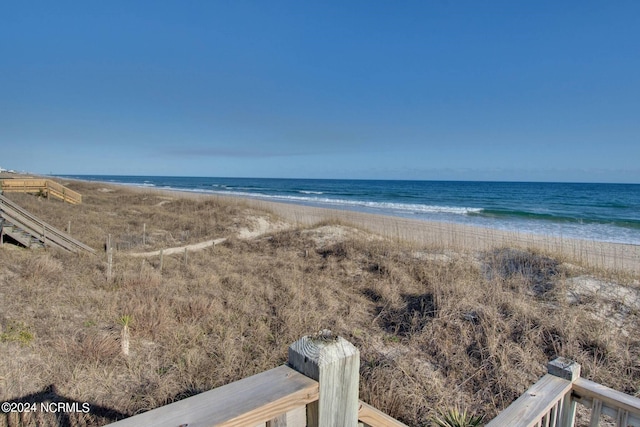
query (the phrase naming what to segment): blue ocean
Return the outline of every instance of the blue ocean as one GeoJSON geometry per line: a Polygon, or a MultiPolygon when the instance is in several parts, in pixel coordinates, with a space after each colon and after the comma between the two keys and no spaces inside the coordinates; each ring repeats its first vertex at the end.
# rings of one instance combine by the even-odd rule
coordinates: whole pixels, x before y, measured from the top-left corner
{"type": "Polygon", "coordinates": [[[542,183],[508,182],[416,181],[235,178],[135,176],[64,175],[68,178],[115,183],[137,186],[237,196],[314,206],[350,210],[424,220],[465,224],[499,229],[583,239],[640,245],[640,184],[542,183]]]}

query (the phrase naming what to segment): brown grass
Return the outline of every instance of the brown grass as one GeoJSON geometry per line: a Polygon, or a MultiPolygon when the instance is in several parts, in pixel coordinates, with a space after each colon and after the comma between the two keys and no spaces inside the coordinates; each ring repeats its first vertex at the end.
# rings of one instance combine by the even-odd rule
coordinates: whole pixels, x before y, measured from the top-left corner
{"type": "MultiPolygon", "coordinates": [[[[626,393],[637,394],[640,377],[639,311],[619,306],[625,314],[621,324],[613,325],[604,317],[595,315],[599,295],[572,301],[567,299],[569,279],[585,274],[616,282],[637,292],[637,275],[585,269],[565,262],[568,257],[547,251],[500,246],[477,250],[380,238],[337,221],[300,226],[248,240],[236,238],[239,228],[251,226],[251,217],[273,217],[246,203],[211,197],[190,197],[72,181],[68,186],[84,195],[83,205],[71,206],[26,195],[10,194],[11,199],[62,230],[71,220],[73,236],[101,251],[99,256],[75,255],[51,250],[29,251],[6,245],[0,248],[0,333],[28,330],[33,339],[0,341],[0,401],[40,394],[54,385],[58,395],[106,409],[109,414],[134,414],[275,367],[286,361],[287,346],[300,337],[327,327],[354,343],[361,351],[361,399],[410,425],[425,426],[436,412],[456,405],[490,418],[520,395],[544,373],[546,362],[558,355],[579,361],[585,376],[626,393]],[[190,254],[186,266],[181,255],[166,256],[160,273],[158,257],[143,260],[128,256],[126,252],[158,249],[228,236],[226,243],[190,254]],[[107,284],[103,243],[110,233],[116,242],[113,280],[107,284]],[[120,351],[121,317],[130,316],[131,355],[124,357],[120,351]],[[340,238],[329,232],[335,228],[345,231],[340,238]],[[146,245],[142,243],[143,223],[147,228],[146,245]]],[[[77,423],[98,426],[110,421],[102,412],[77,423]]]]}

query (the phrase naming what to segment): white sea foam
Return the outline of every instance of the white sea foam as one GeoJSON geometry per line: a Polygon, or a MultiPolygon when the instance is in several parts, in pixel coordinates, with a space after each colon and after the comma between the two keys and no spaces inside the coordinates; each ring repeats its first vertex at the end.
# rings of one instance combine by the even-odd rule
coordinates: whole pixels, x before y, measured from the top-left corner
{"type": "Polygon", "coordinates": [[[217,194],[233,195],[273,200],[280,200],[290,202],[296,202],[320,205],[361,208],[365,208],[374,210],[391,211],[407,214],[452,214],[463,215],[481,212],[483,208],[458,207],[416,204],[412,204],[385,202],[377,202],[357,200],[337,199],[322,197],[312,197],[281,195],[267,195],[258,193],[254,193],[234,191],[210,191],[217,194]]]}

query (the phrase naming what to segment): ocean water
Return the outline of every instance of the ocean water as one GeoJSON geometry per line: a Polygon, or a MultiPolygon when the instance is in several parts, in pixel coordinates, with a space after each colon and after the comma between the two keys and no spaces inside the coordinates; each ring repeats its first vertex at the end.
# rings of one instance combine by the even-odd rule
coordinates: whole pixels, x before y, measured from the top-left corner
{"type": "Polygon", "coordinates": [[[457,223],[538,234],[640,245],[640,184],[540,183],[496,182],[428,181],[349,180],[234,178],[192,177],[128,176],[64,175],[69,178],[125,184],[129,185],[247,197],[306,205],[350,210],[425,220],[457,223]]]}

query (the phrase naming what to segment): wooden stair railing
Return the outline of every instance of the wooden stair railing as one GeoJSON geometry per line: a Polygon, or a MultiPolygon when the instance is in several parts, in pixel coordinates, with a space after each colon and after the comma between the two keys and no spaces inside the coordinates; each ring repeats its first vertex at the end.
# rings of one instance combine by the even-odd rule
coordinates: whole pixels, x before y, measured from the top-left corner
{"type": "MultiPolygon", "coordinates": [[[[66,233],[48,224],[22,208],[4,196],[0,194],[0,216],[3,220],[2,233],[15,238],[16,230],[8,230],[9,227],[15,227],[21,231],[25,232],[39,240],[45,247],[47,245],[61,248],[73,252],[85,251],[93,254],[97,253],[94,249],[75,239],[66,233]],[[5,233],[5,225],[8,231],[5,233]]],[[[24,244],[20,239],[15,239],[17,240],[24,244]]],[[[31,244],[24,246],[31,247],[31,244]]]]}

